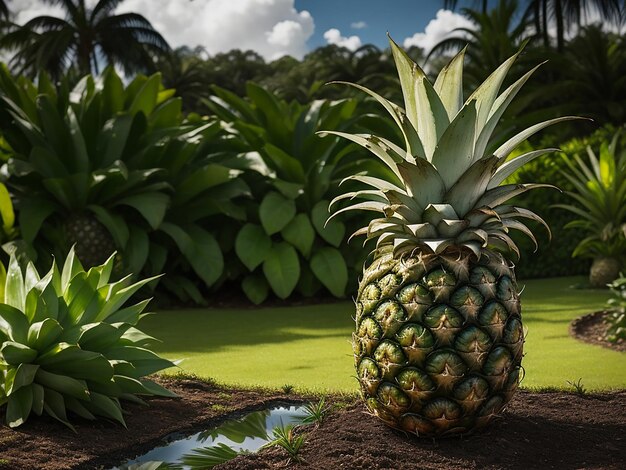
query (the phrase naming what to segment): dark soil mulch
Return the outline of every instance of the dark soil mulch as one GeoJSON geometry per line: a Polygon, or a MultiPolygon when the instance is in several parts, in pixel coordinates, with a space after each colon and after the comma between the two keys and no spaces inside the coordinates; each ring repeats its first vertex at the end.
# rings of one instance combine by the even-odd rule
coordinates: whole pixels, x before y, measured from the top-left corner
{"type": "MultiPolygon", "coordinates": [[[[481,432],[468,437],[433,440],[419,439],[391,430],[374,417],[364,414],[362,405],[358,403],[330,415],[321,426],[308,432],[301,454],[302,463],[289,462],[289,468],[313,470],[360,469],[453,469],[457,470],[480,469],[559,469],[624,469],[626,460],[626,391],[584,396],[558,392],[533,393],[522,391],[517,394],[501,417],[481,432]]],[[[287,464],[285,452],[276,448],[252,455],[239,457],[217,468],[221,470],[257,470],[281,468],[287,464]]]]}
{"type": "Polygon", "coordinates": [[[577,339],[581,341],[599,345],[611,349],[619,351],[626,351],[626,341],[620,339],[614,343],[605,339],[608,326],[605,322],[605,318],[610,313],[606,311],[599,311],[585,315],[574,320],[570,325],[570,334],[577,339]]]}
{"type": "MultiPolygon", "coordinates": [[[[129,412],[125,419],[128,429],[124,429],[121,425],[103,420],[91,422],[77,418],[72,419],[77,434],[50,418],[31,416],[27,423],[13,430],[2,423],[0,427],[0,469],[21,469],[25,470],[48,469],[92,469],[109,468],[135,456],[140,455],[157,446],[166,437],[174,432],[186,435],[217,426],[226,419],[241,417],[249,412],[270,407],[277,403],[300,403],[305,397],[296,397],[275,391],[229,389],[212,384],[189,379],[176,380],[170,379],[159,379],[160,383],[179,395],[180,399],[164,398],[152,398],[147,400],[151,406],[147,408],[125,402],[124,409],[129,412]]],[[[0,416],[3,423],[5,409],[0,407],[0,416]]]]}
{"type": "MultiPolygon", "coordinates": [[[[375,418],[365,414],[360,401],[343,397],[329,397],[328,402],[337,405],[321,425],[301,428],[308,435],[301,453],[304,463],[287,462],[287,456],[280,448],[268,449],[259,454],[238,458],[219,467],[220,469],[253,470],[290,467],[316,470],[333,469],[579,469],[623,469],[626,461],[626,391],[581,396],[560,392],[533,393],[520,391],[502,416],[483,431],[469,437],[434,440],[418,439],[389,429],[375,418]]],[[[91,469],[106,468],[147,451],[173,432],[188,434],[217,425],[226,419],[239,417],[250,411],[266,408],[280,402],[295,402],[312,398],[255,390],[234,390],[192,380],[167,380],[164,384],[180,395],[181,399],[151,399],[149,409],[128,406],[127,429],[102,421],[92,423],[76,420],[77,435],[51,420],[43,418],[33,419],[16,430],[0,426],[0,467],[15,469],[91,469]]]]}

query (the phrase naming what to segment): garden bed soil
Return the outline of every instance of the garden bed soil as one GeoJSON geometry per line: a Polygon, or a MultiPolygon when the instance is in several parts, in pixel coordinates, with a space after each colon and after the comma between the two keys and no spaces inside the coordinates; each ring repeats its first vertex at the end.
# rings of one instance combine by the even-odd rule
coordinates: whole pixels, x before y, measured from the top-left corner
{"type": "Polygon", "coordinates": [[[570,325],[569,331],[572,336],[581,341],[602,346],[611,349],[619,351],[626,352],[626,341],[621,339],[614,343],[605,339],[608,326],[604,321],[609,312],[605,311],[599,311],[585,315],[574,320],[570,325]]]}
{"type": "MultiPolygon", "coordinates": [[[[253,455],[239,457],[216,468],[224,470],[255,470],[285,468],[321,470],[328,469],[565,469],[623,469],[626,458],[626,391],[581,396],[563,392],[535,393],[520,391],[503,414],[484,430],[472,436],[436,440],[420,439],[391,430],[376,419],[366,414],[359,400],[339,396],[329,397],[327,401],[334,406],[321,425],[301,428],[306,434],[306,441],[301,451],[302,463],[290,462],[282,449],[272,448],[253,455]]],[[[180,395],[179,399],[151,398],[149,409],[128,405],[127,428],[104,421],[91,423],[75,419],[77,435],[50,419],[42,418],[32,419],[16,430],[0,426],[0,467],[14,469],[105,469],[147,451],[172,432],[191,433],[218,425],[226,419],[242,416],[249,411],[267,408],[277,403],[296,402],[314,398],[259,390],[236,390],[188,379],[176,380],[166,379],[161,382],[180,395]]]]}

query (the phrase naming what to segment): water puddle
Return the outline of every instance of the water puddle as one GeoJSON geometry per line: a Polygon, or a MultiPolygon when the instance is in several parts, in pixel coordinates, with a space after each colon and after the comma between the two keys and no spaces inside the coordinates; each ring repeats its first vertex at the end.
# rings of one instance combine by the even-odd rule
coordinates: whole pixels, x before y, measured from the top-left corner
{"type": "Polygon", "coordinates": [[[197,433],[191,436],[183,438],[172,437],[167,444],[153,449],[142,456],[129,460],[118,467],[114,467],[110,470],[190,470],[209,469],[218,464],[231,459],[241,453],[249,453],[258,451],[262,446],[272,440],[272,431],[276,428],[302,424],[304,419],[309,415],[305,406],[280,406],[266,410],[253,412],[238,420],[230,420],[215,428],[197,433]]]}

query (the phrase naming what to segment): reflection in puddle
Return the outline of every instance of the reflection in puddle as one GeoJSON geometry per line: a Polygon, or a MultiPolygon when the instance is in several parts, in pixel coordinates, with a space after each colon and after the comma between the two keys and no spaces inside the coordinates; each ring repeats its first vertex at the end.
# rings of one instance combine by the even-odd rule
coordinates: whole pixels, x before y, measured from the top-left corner
{"type": "Polygon", "coordinates": [[[274,428],[303,424],[303,420],[309,415],[305,406],[278,407],[251,413],[239,420],[226,421],[220,427],[197,433],[189,437],[172,440],[165,445],[156,448],[111,470],[154,470],[173,469],[187,470],[206,469],[233,458],[240,453],[257,451],[271,440],[272,432],[274,428]]]}

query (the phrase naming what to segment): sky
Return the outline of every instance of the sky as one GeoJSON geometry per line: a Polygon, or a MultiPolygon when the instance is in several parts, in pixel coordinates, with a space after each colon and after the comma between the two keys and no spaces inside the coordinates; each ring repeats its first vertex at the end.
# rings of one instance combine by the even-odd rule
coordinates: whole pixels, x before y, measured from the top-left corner
{"type": "MultiPolygon", "coordinates": [[[[124,0],[118,8],[117,13],[132,11],[143,14],[173,47],[188,46],[202,46],[212,55],[235,48],[256,50],[268,61],[290,54],[299,59],[314,48],[328,44],[338,44],[353,50],[364,44],[373,44],[386,48],[386,31],[398,42],[406,47],[417,45],[428,50],[457,26],[472,26],[461,14],[442,10],[443,0],[124,0]]],[[[42,0],[9,0],[9,8],[16,13],[15,22],[22,24],[34,16],[45,14],[62,17],[62,9],[42,0]]],[[[459,5],[470,6],[476,2],[460,0],[459,5]]],[[[94,5],[97,0],[86,0],[88,4],[94,5]]]]}

